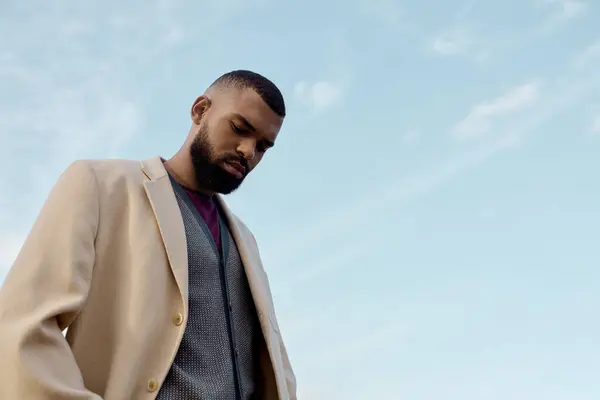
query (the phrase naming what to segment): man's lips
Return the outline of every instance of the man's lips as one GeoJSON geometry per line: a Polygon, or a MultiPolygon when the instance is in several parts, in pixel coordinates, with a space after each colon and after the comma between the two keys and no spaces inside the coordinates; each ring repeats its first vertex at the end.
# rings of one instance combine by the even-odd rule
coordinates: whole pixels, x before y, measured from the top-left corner
{"type": "Polygon", "coordinates": [[[233,175],[238,179],[240,179],[244,176],[246,172],[246,168],[242,166],[239,162],[232,161],[222,162],[222,167],[228,172],[233,175]]]}

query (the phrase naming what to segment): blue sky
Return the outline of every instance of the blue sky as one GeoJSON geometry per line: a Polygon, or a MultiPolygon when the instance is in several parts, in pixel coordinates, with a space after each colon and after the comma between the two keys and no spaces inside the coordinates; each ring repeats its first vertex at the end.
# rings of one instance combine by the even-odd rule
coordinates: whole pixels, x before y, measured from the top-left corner
{"type": "Polygon", "coordinates": [[[275,148],[229,203],[255,232],[271,280],[281,326],[297,374],[301,399],[504,400],[584,400],[600,398],[600,321],[600,179],[600,5],[590,0],[430,1],[375,0],[276,2],[272,0],[222,1],[145,0],[120,4],[108,1],[0,2],[0,142],[2,150],[0,186],[0,282],[13,261],[38,211],[61,171],[74,159],[114,157],[136,159],[174,154],[189,130],[188,110],[196,97],[221,73],[238,68],[257,70],[275,81],[287,97],[289,116],[275,148]]]}

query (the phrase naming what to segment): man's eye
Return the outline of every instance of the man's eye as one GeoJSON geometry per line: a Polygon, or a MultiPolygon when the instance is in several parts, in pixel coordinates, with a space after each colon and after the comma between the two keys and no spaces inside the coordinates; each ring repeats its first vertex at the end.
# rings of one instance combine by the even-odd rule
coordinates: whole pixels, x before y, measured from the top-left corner
{"type": "Polygon", "coordinates": [[[239,134],[244,133],[244,130],[237,126],[238,125],[232,124],[231,125],[232,129],[234,132],[239,134]]]}

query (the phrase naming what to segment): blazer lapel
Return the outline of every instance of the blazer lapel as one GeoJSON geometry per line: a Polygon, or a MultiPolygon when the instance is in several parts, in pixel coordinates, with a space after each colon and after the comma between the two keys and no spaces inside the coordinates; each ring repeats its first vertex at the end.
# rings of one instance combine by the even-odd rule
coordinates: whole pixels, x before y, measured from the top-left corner
{"type": "Polygon", "coordinates": [[[167,172],[160,157],[155,157],[141,162],[141,169],[148,179],[144,180],[143,184],[154,213],[166,251],[169,262],[177,284],[184,299],[184,304],[187,315],[188,293],[188,267],[187,240],[185,234],[185,230],[177,201],[167,172]]]}
{"type": "Polygon", "coordinates": [[[232,235],[237,245],[241,260],[243,264],[262,329],[268,345],[271,339],[270,322],[271,309],[268,299],[270,296],[268,292],[268,285],[265,274],[262,270],[261,262],[254,243],[249,242],[254,240],[249,237],[249,233],[239,224],[225,203],[221,196],[216,196],[218,202],[230,229],[232,235]]]}
{"type": "Polygon", "coordinates": [[[272,370],[274,374],[276,388],[280,399],[287,399],[282,383],[281,360],[279,344],[279,337],[275,330],[275,325],[274,308],[267,277],[264,272],[256,244],[251,234],[244,225],[240,223],[230,211],[221,197],[217,196],[217,200],[228,224],[232,235],[236,243],[246,274],[251,292],[257,312],[259,321],[270,360],[272,370]]]}

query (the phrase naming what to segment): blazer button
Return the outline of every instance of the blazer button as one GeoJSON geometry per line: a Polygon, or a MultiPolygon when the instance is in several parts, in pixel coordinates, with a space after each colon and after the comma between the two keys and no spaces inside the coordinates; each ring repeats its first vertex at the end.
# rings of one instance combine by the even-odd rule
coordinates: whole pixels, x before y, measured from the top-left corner
{"type": "Polygon", "coordinates": [[[148,381],[147,388],[149,392],[155,392],[158,388],[158,383],[155,379],[151,379],[148,381]]]}
{"type": "Polygon", "coordinates": [[[181,313],[177,312],[173,315],[173,319],[172,320],[174,325],[179,326],[183,323],[183,316],[181,313]]]}

